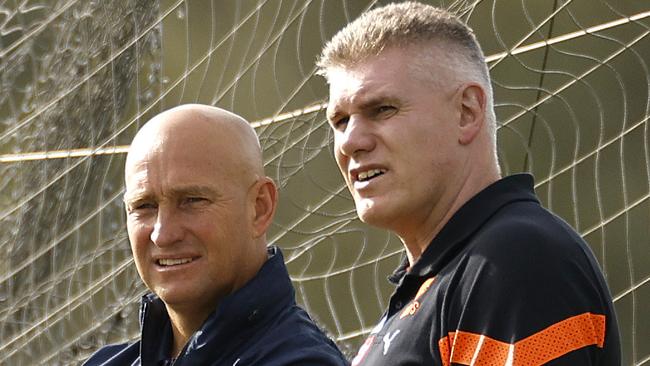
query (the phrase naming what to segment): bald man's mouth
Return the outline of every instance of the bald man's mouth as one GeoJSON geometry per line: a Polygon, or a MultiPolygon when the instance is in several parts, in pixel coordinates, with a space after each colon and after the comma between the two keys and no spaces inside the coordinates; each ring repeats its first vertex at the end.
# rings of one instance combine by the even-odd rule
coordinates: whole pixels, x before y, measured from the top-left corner
{"type": "Polygon", "coordinates": [[[201,258],[201,256],[193,253],[176,253],[178,254],[158,255],[154,255],[154,262],[159,271],[166,270],[181,269],[187,266],[191,266],[195,262],[201,258]]]}
{"type": "Polygon", "coordinates": [[[192,262],[194,258],[179,258],[175,259],[158,259],[157,262],[158,265],[166,267],[169,266],[173,266],[180,265],[192,262]]]}

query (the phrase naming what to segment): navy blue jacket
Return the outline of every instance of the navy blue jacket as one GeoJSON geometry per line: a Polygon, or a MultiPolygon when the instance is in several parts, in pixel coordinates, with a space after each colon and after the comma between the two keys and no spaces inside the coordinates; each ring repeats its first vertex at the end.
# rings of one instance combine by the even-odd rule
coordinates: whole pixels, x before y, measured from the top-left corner
{"type": "Polygon", "coordinates": [[[294,291],[280,250],[275,247],[269,247],[271,258],[265,263],[257,275],[243,287],[221,301],[216,310],[190,339],[179,357],[173,362],[168,355],[172,342],[171,324],[163,303],[154,293],[143,296],[140,313],[141,339],[135,343],[106,346],[94,354],[85,364],[90,366],[101,365],[172,365],[176,366],[203,365],[247,366],[256,365],[349,365],[333,342],[315,325],[306,312],[296,304],[294,291]]]}

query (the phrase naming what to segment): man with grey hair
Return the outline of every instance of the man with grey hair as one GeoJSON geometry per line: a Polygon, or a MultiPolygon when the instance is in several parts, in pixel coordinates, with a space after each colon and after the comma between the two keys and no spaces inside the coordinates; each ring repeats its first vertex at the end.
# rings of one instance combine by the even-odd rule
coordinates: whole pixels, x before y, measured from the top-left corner
{"type": "Polygon", "coordinates": [[[496,125],[489,74],[483,54],[470,28],[445,10],[412,2],[388,5],[366,13],[335,35],[325,47],[318,63],[319,73],[327,79],[331,92],[326,116],[334,132],[334,156],[355,202],[357,213],[362,221],[398,234],[407,252],[403,262],[390,279],[397,287],[383,316],[353,360],[354,365],[620,365],[620,343],[612,299],[599,266],[587,244],[569,225],[542,207],[534,194],[533,179],[528,173],[501,178],[496,151],[496,125]]]}

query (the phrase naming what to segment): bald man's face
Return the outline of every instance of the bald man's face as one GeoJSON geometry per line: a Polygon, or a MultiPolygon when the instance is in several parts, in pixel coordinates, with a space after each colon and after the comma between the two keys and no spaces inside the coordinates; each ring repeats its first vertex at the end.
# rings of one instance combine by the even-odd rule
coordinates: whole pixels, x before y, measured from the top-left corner
{"type": "Polygon", "coordinates": [[[168,305],[185,305],[211,309],[215,303],[245,282],[239,275],[254,251],[260,249],[253,241],[249,223],[252,217],[249,191],[255,179],[243,173],[230,146],[237,143],[237,139],[226,132],[215,135],[198,123],[161,129],[152,128],[135,140],[129,155],[125,173],[126,187],[127,229],[137,269],[145,284],[168,305]]]}

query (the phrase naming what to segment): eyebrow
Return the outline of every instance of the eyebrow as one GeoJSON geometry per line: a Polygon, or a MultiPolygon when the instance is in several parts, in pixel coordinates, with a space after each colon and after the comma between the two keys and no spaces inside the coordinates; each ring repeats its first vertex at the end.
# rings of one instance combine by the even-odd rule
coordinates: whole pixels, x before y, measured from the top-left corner
{"type": "Polygon", "coordinates": [[[379,95],[377,96],[373,96],[367,100],[361,103],[359,109],[364,110],[372,109],[380,105],[387,104],[398,104],[399,102],[398,98],[394,97],[390,95],[379,95]]]}
{"type": "Polygon", "coordinates": [[[335,112],[325,114],[328,121],[335,121],[340,116],[344,114],[339,111],[333,111],[335,112]]]}
{"type": "Polygon", "coordinates": [[[191,185],[187,186],[184,186],[172,188],[169,195],[174,196],[201,195],[216,196],[219,194],[212,188],[207,186],[197,185],[191,185]]]}
{"type": "MultiPolygon", "coordinates": [[[[368,97],[359,104],[358,109],[364,112],[368,110],[372,109],[380,105],[388,103],[389,104],[401,104],[399,98],[388,94],[379,94],[368,97]]],[[[345,113],[341,113],[340,110],[335,110],[331,113],[327,113],[327,120],[334,121],[342,115],[346,115],[345,113]]]]}
{"type": "Polygon", "coordinates": [[[144,191],[137,191],[133,192],[125,191],[123,198],[123,201],[126,205],[141,201],[145,201],[150,198],[150,195],[144,191]]]}
{"type": "MultiPolygon", "coordinates": [[[[166,196],[177,197],[197,195],[201,196],[218,197],[219,193],[211,187],[199,185],[189,185],[185,186],[175,187],[169,190],[166,196]]],[[[135,191],[133,193],[125,192],[123,200],[128,204],[152,199],[155,196],[143,190],[135,191]]]]}

